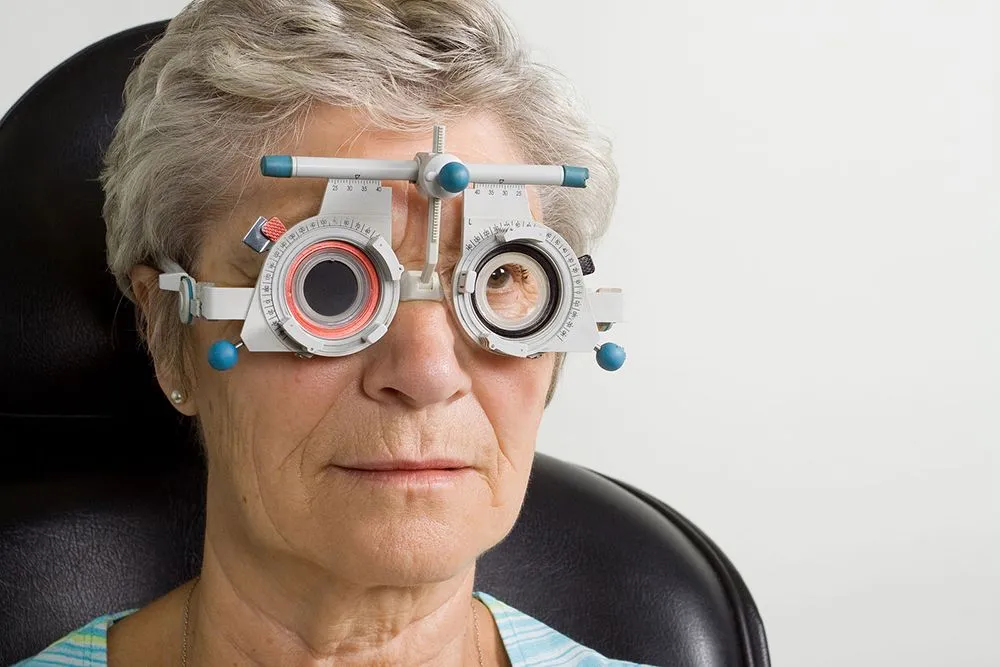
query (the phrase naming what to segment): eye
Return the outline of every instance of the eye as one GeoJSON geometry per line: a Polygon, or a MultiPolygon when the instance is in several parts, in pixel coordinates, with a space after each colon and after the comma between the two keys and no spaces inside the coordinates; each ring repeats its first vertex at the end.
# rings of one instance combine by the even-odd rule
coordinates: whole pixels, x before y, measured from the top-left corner
{"type": "Polygon", "coordinates": [[[474,303],[477,312],[489,328],[502,335],[511,337],[526,336],[546,324],[558,297],[557,288],[552,286],[554,274],[547,259],[532,249],[516,244],[510,244],[484,260],[479,266],[474,303]]]}
{"type": "MultiPolygon", "coordinates": [[[[514,271],[517,267],[510,265],[504,265],[493,271],[488,280],[487,285],[488,289],[499,290],[508,286],[514,280],[514,271]]],[[[521,277],[524,278],[523,274],[521,277]]]]}

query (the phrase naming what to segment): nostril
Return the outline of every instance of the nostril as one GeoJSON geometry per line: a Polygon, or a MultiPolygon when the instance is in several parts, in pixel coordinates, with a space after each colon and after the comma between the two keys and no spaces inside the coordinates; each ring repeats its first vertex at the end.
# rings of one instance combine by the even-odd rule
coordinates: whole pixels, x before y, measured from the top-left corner
{"type": "Polygon", "coordinates": [[[415,387],[412,391],[407,391],[391,386],[385,386],[379,392],[381,400],[387,403],[399,405],[404,405],[410,408],[418,409],[436,401],[427,399],[430,397],[430,392],[415,387]]]}
{"type": "Polygon", "coordinates": [[[384,399],[391,401],[407,402],[408,396],[403,392],[391,386],[381,388],[380,393],[384,399]]]}

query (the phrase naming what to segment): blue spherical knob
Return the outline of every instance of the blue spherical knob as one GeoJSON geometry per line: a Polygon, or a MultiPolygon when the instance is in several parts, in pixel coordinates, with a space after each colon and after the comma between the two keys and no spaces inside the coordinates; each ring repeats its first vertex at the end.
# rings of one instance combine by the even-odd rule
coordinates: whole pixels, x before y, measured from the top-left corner
{"type": "Polygon", "coordinates": [[[626,357],[624,348],[614,343],[607,342],[601,345],[596,352],[596,357],[598,365],[603,369],[607,371],[615,371],[621,368],[625,361],[626,357]]]}
{"type": "Polygon", "coordinates": [[[221,371],[225,371],[230,369],[237,364],[238,356],[238,351],[235,345],[226,340],[218,340],[211,345],[208,352],[208,362],[213,369],[221,371]]]}
{"type": "Polygon", "coordinates": [[[470,175],[466,166],[460,162],[455,161],[445,164],[440,170],[438,176],[438,182],[442,189],[448,192],[455,193],[459,193],[463,191],[468,187],[470,180],[470,175]]]}

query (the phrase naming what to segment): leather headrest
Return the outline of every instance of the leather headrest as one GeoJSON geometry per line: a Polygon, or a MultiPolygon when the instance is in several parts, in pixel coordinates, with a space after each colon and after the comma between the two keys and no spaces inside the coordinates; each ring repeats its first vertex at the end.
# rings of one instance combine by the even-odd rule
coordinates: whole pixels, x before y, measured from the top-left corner
{"type": "Polygon", "coordinates": [[[0,121],[0,197],[6,212],[0,275],[4,301],[0,309],[0,426],[6,434],[0,447],[0,463],[28,460],[79,464],[134,453],[136,445],[148,450],[149,432],[178,421],[157,387],[147,359],[137,341],[133,306],[118,290],[105,262],[105,227],[101,216],[103,196],[98,180],[103,155],[122,111],[125,78],[149,44],[161,35],[167,22],[157,22],[115,34],[70,57],[33,86],[0,121]],[[97,448],[82,447],[81,438],[101,438],[97,448]]]}

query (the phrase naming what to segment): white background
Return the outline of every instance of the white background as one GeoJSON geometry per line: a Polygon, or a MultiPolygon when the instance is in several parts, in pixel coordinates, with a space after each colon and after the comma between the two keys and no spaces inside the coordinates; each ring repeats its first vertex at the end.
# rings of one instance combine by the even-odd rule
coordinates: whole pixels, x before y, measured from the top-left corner
{"type": "MultiPolygon", "coordinates": [[[[623,184],[613,230],[597,253],[595,283],[626,288],[629,321],[611,333],[628,348],[628,364],[617,374],[604,373],[587,354],[574,357],[544,424],[538,449],[621,477],[655,493],[705,529],[735,561],[759,604],[778,666],[902,665],[919,667],[1000,665],[1000,315],[1000,240],[996,176],[994,10],[989,0],[676,0],[670,1],[506,0],[504,4],[540,57],[559,65],[573,78],[616,143],[623,184]]],[[[42,74],[75,51],[112,32],[175,14],[184,4],[176,0],[0,0],[0,109],[5,109],[42,74]]]]}

